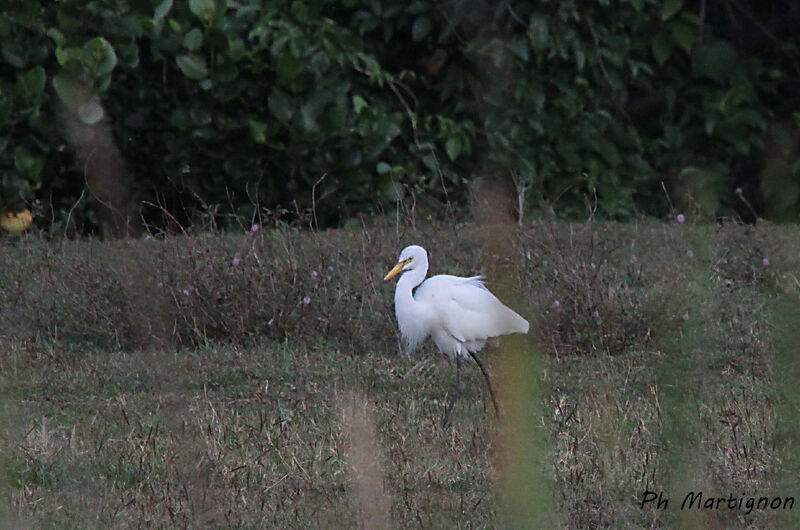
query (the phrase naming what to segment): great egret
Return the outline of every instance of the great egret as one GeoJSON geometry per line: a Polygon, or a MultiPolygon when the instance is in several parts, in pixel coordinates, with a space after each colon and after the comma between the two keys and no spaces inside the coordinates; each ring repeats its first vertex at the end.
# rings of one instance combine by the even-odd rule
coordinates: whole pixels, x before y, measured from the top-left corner
{"type": "MultiPolygon", "coordinates": [[[[462,277],[447,275],[437,275],[424,280],[428,270],[428,256],[425,249],[415,244],[402,249],[397,264],[384,276],[386,281],[403,271],[395,290],[395,310],[398,326],[408,354],[430,335],[440,351],[456,362],[455,393],[460,390],[460,360],[468,355],[476,362],[486,381],[495,410],[500,413],[489,376],[476,354],[484,345],[488,338],[514,333],[528,333],[530,323],[506,306],[484,286],[482,276],[462,277]]],[[[445,414],[445,422],[449,412],[449,406],[445,414]]]]}

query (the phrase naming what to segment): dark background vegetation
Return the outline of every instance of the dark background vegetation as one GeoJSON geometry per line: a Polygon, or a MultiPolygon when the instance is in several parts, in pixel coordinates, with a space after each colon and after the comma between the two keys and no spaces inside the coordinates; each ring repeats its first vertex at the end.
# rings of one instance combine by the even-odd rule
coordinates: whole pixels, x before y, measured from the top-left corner
{"type": "Polygon", "coordinates": [[[799,4],[795,2],[644,0],[497,2],[474,0],[429,1],[353,0],[338,1],[174,0],[7,0],[0,18],[0,207],[34,206],[38,224],[62,233],[69,218],[73,231],[94,232],[102,225],[105,187],[124,189],[134,216],[161,228],[200,220],[225,225],[258,214],[262,221],[339,226],[363,213],[394,209],[396,200],[430,216],[467,203],[472,178],[489,173],[515,181],[526,211],[584,216],[587,202],[596,203],[598,216],[619,220],[666,213],[673,204],[708,217],[735,214],[749,221],[757,214],[779,220],[796,220],[800,205],[797,129],[800,92],[799,4]],[[87,169],[97,149],[82,147],[68,128],[70,117],[88,125],[110,126],[123,163],[100,171],[114,184],[97,184],[87,169]]]}

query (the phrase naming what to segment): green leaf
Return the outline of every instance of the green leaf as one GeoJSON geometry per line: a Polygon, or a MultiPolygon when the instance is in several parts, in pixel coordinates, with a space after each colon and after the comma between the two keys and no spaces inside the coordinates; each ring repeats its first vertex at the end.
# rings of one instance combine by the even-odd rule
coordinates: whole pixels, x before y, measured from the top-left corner
{"type": "Polygon", "coordinates": [[[356,149],[352,149],[344,154],[342,159],[346,167],[353,168],[357,167],[362,163],[363,156],[360,150],[356,149]]]}
{"type": "Polygon", "coordinates": [[[214,74],[214,79],[218,82],[223,83],[227,83],[236,79],[239,74],[239,70],[233,61],[228,61],[217,65],[214,74]]]}
{"type": "Polygon", "coordinates": [[[208,69],[206,63],[205,58],[196,54],[184,54],[176,57],[176,63],[186,77],[197,80],[202,79],[208,76],[208,69]]]}
{"type": "Polygon", "coordinates": [[[491,57],[496,68],[502,68],[505,63],[507,56],[506,48],[504,44],[501,40],[497,39],[493,39],[489,44],[488,48],[488,52],[491,57]]]}
{"type": "Polygon", "coordinates": [[[595,143],[595,147],[597,151],[603,158],[605,160],[609,167],[616,167],[621,161],[621,159],[617,148],[613,142],[605,138],[598,138],[595,143]]]}
{"type": "Polygon", "coordinates": [[[288,124],[292,117],[293,113],[292,103],[289,97],[281,90],[277,88],[274,88],[268,98],[268,107],[275,117],[284,124],[288,124]]]}
{"type": "Polygon", "coordinates": [[[683,0],[664,0],[661,10],[661,16],[662,20],[666,21],[677,13],[682,8],[683,0]]]}
{"type": "Polygon", "coordinates": [[[403,10],[403,5],[393,5],[395,6],[387,7],[384,9],[382,17],[386,20],[388,20],[392,18],[396,18],[397,16],[402,14],[403,10]]]}
{"type": "Polygon", "coordinates": [[[191,137],[205,140],[209,140],[213,139],[216,135],[215,131],[209,127],[203,127],[194,130],[191,134],[191,137]]]}
{"type": "Polygon", "coordinates": [[[399,114],[398,114],[384,116],[377,125],[375,129],[375,132],[382,141],[387,144],[402,133],[401,129],[392,118],[396,119],[400,122],[399,114]]]}
{"type": "Polygon", "coordinates": [[[461,142],[459,136],[450,136],[447,140],[445,144],[445,149],[447,154],[451,161],[455,161],[459,156],[461,152],[461,142]]]}
{"type": "Polygon", "coordinates": [[[155,7],[153,19],[157,26],[159,25],[167,15],[173,6],[173,0],[163,0],[155,7]]]}
{"type": "Polygon", "coordinates": [[[653,55],[660,67],[666,62],[669,57],[671,48],[671,41],[663,32],[656,35],[651,42],[651,47],[653,55]]]}
{"type": "Polygon", "coordinates": [[[583,50],[577,48],[574,52],[575,56],[575,60],[578,71],[582,71],[586,63],[586,56],[583,50]]]}
{"type": "Polygon", "coordinates": [[[214,48],[217,53],[223,53],[227,52],[230,46],[229,39],[229,34],[224,31],[221,27],[212,27],[207,32],[205,36],[207,44],[214,48]]]}
{"type": "Polygon", "coordinates": [[[295,1],[290,3],[290,11],[295,20],[307,20],[309,17],[309,7],[304,2],[295,1]]]}
{"type": "Polygon", "coordinates": [[[430,10],[432,6],[430,1],[417,0],[413,2],[406,8],[406,12],[411,15],[417,15],[430,10]]]}
{"type": "Polygon", "coordinates": [[[183,26],[180,21],[174,18],[170,18],[168,21],[169,26],[172,31],[177,34],[181,34],[184,32],[183,27],[183,26]]]}
{"type": "Polygon", "coordinates": [[[139,48],[136,41],[132,41],[120,48],[119,61],[121,66],[127,68],[136,68],[139,64],[139,48]]]}
{"type": "Polygon", "coordinates": [[[694,42],[696,31],[694,27],[687,23],[677,21],[671,24],[671,31],[674,40],[687,54],[691,52],[694,42]]]}
{"type": "Polygon", "coordinates": [[[516,56],[520,58],[523,62],[527,62],[529,58],[530,54],[530,50],[528,45],[525,41],[519,40],[513,40],[509,45],[509,47],[516,56]]]}
{"type": "Polygon", "coordinates": [[[76,5],[65,2],[58,2],[61,6],[56,15],[56,22],[54,25],[59,28],[60,31],[68,35],[75,35],[80,33],[82,24],[84,24],[84,20],[79,17],[79,10],[75,9],[76,5]]]}
{"type": "Polygon", "coordinates": [[[27,180],[21,177],[17,171],[13,170],[3,172],[1,181],[0,182],[0,191],[3,199],[13,198],[16,199],[22,198],[30,188],[27,180]]]}
{"type": "Polygon", "coordinates": [[[92,91],[82,84],[74,79],[66,75],[60,74],[54,77],[52,82],[55,90],[58,96],[70,112],[74,113],[81,121],[87,124],[94,124],[103,119],[105,112],[99,99],[92,91]]]}
{"type": "Polygon", "coordinates": [[[333,104],[321,115],[320,124],[330,135],[341,131],[346,126],[348,111],[345,105],[337,104],[333,104]]]}
{"type": "Polygon", "coordinates": [[[17,77],[17,89],[20,94],[26,101],[33,102],[37,101],[42,94],[44,90],[46,82],[46,74],[43,67],[38,66],[22,74],[17,77]]]}
{"type": "Polygon", "coordinates": [[[550,38],[548,24],[546,17],[540,14],[535,14],[531,16],[528,33],[533,49],[538,52],[545,50],[550,45],[550,38]]]}
{"type": "Polygon", "coordinates": [[[418,42],[424,39],[431,32],[433,25],[431,19],[426,15],[419,15],[414,21],[412,27],[412,37],[413,41],[418,42]]]}
{"type": "Polygon", "coordinates": [[[390,172],[391,170],[391,166],[387,163],[383,161],[380,161],[376,166],[376,170],[379,175],[383,175],[390,172]]]}
{"type": "Polygon", "coordinates": [[[401,183],[392,180],[387,186],[384,190],[382,195],[388,200],[393,201],[401,201],[405,194],[405,189],[401,183]]]}
{"type": "Polygon", "coordinates": [[[194,107],[189,111],[189,116],[191,120],[192,125],[199,127],[200,126],[205,126],[211,124],[213,120],[213,117],[211,113],[207,108],[201,107],[194,107]]]}
{"type": "Polygon", "coordinates": [[[5,41],[0,48],[0,53],[5,61],[14,68],[20,69],[25,67],[27,62],[24,51],[19,43],[12,41],[5,41]]]}
{"type": "Polygon", "coordinates": [[[279,55],[275,60],[274,65],[274,69],[277,75],[277,82],[284,87],[288,87],[298,74],[300,70],[300,64],[295,56],[287,50],[279,55]]]}
{"type": "Polygon", "coordinates": [[[107,73],[107,75],[96,77],[94,84],[95,91],[98,93],[101,93],[106,91],[110,85],[111,81],[111,75],[107,73]]]}
{"type": "Polygon", "coordinates": [[[60,74],[54,77],[52,83],[57,95],[68,108],[74,112],[88,99],[87,93],[86,89],[70,77],[60,74]]]}
{"type": "Polygon", "coordinates": [[[313,105],[307,103],[302,105],[299,112],[300,121],[300,125],[304,132],[309,133],[315,133],[319,132],[319,126],[316,121],[317,111],[313,105]]]}
{"type": "Polygon", "coordinates": [[[14,163],[15,167],[20,174],[29,179],[34,181],[38,181],[45,164],[45,161],[43,157],[33,155],[24,146],[18,146],[14,152],[14,163]]]}
{"type": "Polygon", "coordinates": [[[80,73],[84,66],[84,52],[81,48],[75,47],[69,47],[65,48],[61,47],[57,47],[55,53],[57,61],[62,68],[70,71],[73,73],[80,73]]]}
{"type": "Polygon", "coordinates": [[[189,8],[193,14],[205,22],[210,25],[213,21],[214,14],[216,8],[214,0],[189,0],[189,8]]]}
{"type": "Polygon", "coordinates": [[[252,119],[248,119],[247,122],[250,130],[251,136],[256,143],[262,144],[266,144],[267,140],[267,133],[268,127],[266,123],[256,120],[252,119]]]}
{"type": "Polygon", "coordinates": [[[88,54],[91,59],[91,68],[96,77],[103,76],[112,72],[117,63],[117,57],[114,48],[107,40],[102,37],[97,37],[88,41],[84,45],[84,51],[88,54]]]}
{"type": "Polygon", "coordinates": [[[198,28],[193,28],[185,34],[183,41],[183,46],[191,51],[195,51],[199,49],[202,45],[203,39],[203,35],[202,31],[198,28]]]}
{"type": "Polygon", "coordinates": [[[56,28],[52,27],[47,30],[46,34],[53,42],[57,46],[63,46],[66,40],[62,32],[56,28]]]}
{"type": "MultiPolygon", "coordinates": [[[[42,18],[43,12],[43,6],[39,0],[27,0],[23,2],[17,2],[14,10],[14,19],[24,27],[31,26],[42,18]]],[[[4,2],[8,4],[12,2],[4,2]]]]}
{"type": "Polygon", "coordinates": [[[49,60],[52,54],[52,48],[49,43],[43,40],[38,43],[27,48],[27,54],[28,62],[32,65],[37,65],[42,64],[49,60]]]}
{"type": "Polygon", "coordinates": [[[357,114],[361,114],[362,110],[369,106],[365,99],[358,95],[354,95],[352,98],[353,107],[356,113],[357,114]]]}

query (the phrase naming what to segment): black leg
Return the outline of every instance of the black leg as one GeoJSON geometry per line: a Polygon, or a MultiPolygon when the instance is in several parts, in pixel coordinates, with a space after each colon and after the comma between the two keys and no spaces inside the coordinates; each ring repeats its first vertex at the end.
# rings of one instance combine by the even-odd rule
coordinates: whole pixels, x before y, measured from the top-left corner
{"type": "Polygon", "coordinates": [[[447,426],[449,422],[449,417],[456,400],[460,394],[461,385],[460,380],[460,375],[461,359],[460,355],[456,355],[455,361],[456,365],[455,372],[454,385],[449,397],[447,406],[446,407],[443,419],[443,425],[447,426]]]}
{"type": "Polygon", "coordinates": [[[495,395],[491,382],[490,377],[483,365],[475,353],[469,352],[474,361],[476,362],[482,373],[484,377],[487,384],[492,401],[497,415],[499,416],[500,412],[498,404],[495,395]]]}

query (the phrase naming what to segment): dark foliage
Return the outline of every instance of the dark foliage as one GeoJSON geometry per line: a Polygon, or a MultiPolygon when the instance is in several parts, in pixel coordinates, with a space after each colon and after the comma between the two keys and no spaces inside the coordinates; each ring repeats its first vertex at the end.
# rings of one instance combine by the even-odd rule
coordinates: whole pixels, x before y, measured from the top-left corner
{"type": "Polygon", "coordinates": [[[798,63],[797,26],[800,10],[796,2],[646,0],[507,2],[455,0],[449,2],[204,0],[68,0],[52,2],[10,0],[0,17],[0,206],[13,209],[32,203],[41,224],[62,232],[68,219],[80,231],[94,231],[104,220],[102,208],[117,208],[109,190],[135,205],[135,216],[160,226],[203,220],[220,223],[258,211],[268,219],[331,226],[405,199],[423,209],[440,212],[442,203],[466,204],[471,178],[491,170],[515,180],[526,208],[582,216],[587,200],[598,203],[597,215],[624,220],[641,213],[659,215],[668,209],[661,182],[682,207],[710,215],[735,213],[794,220],[800,205],[800,186],[797,182],[798,63]],[[95,168],[93,126],[79,134],[68,125],[76,120],[85,125],[110,125],[126,169],[112,161],[95,168]]]}

